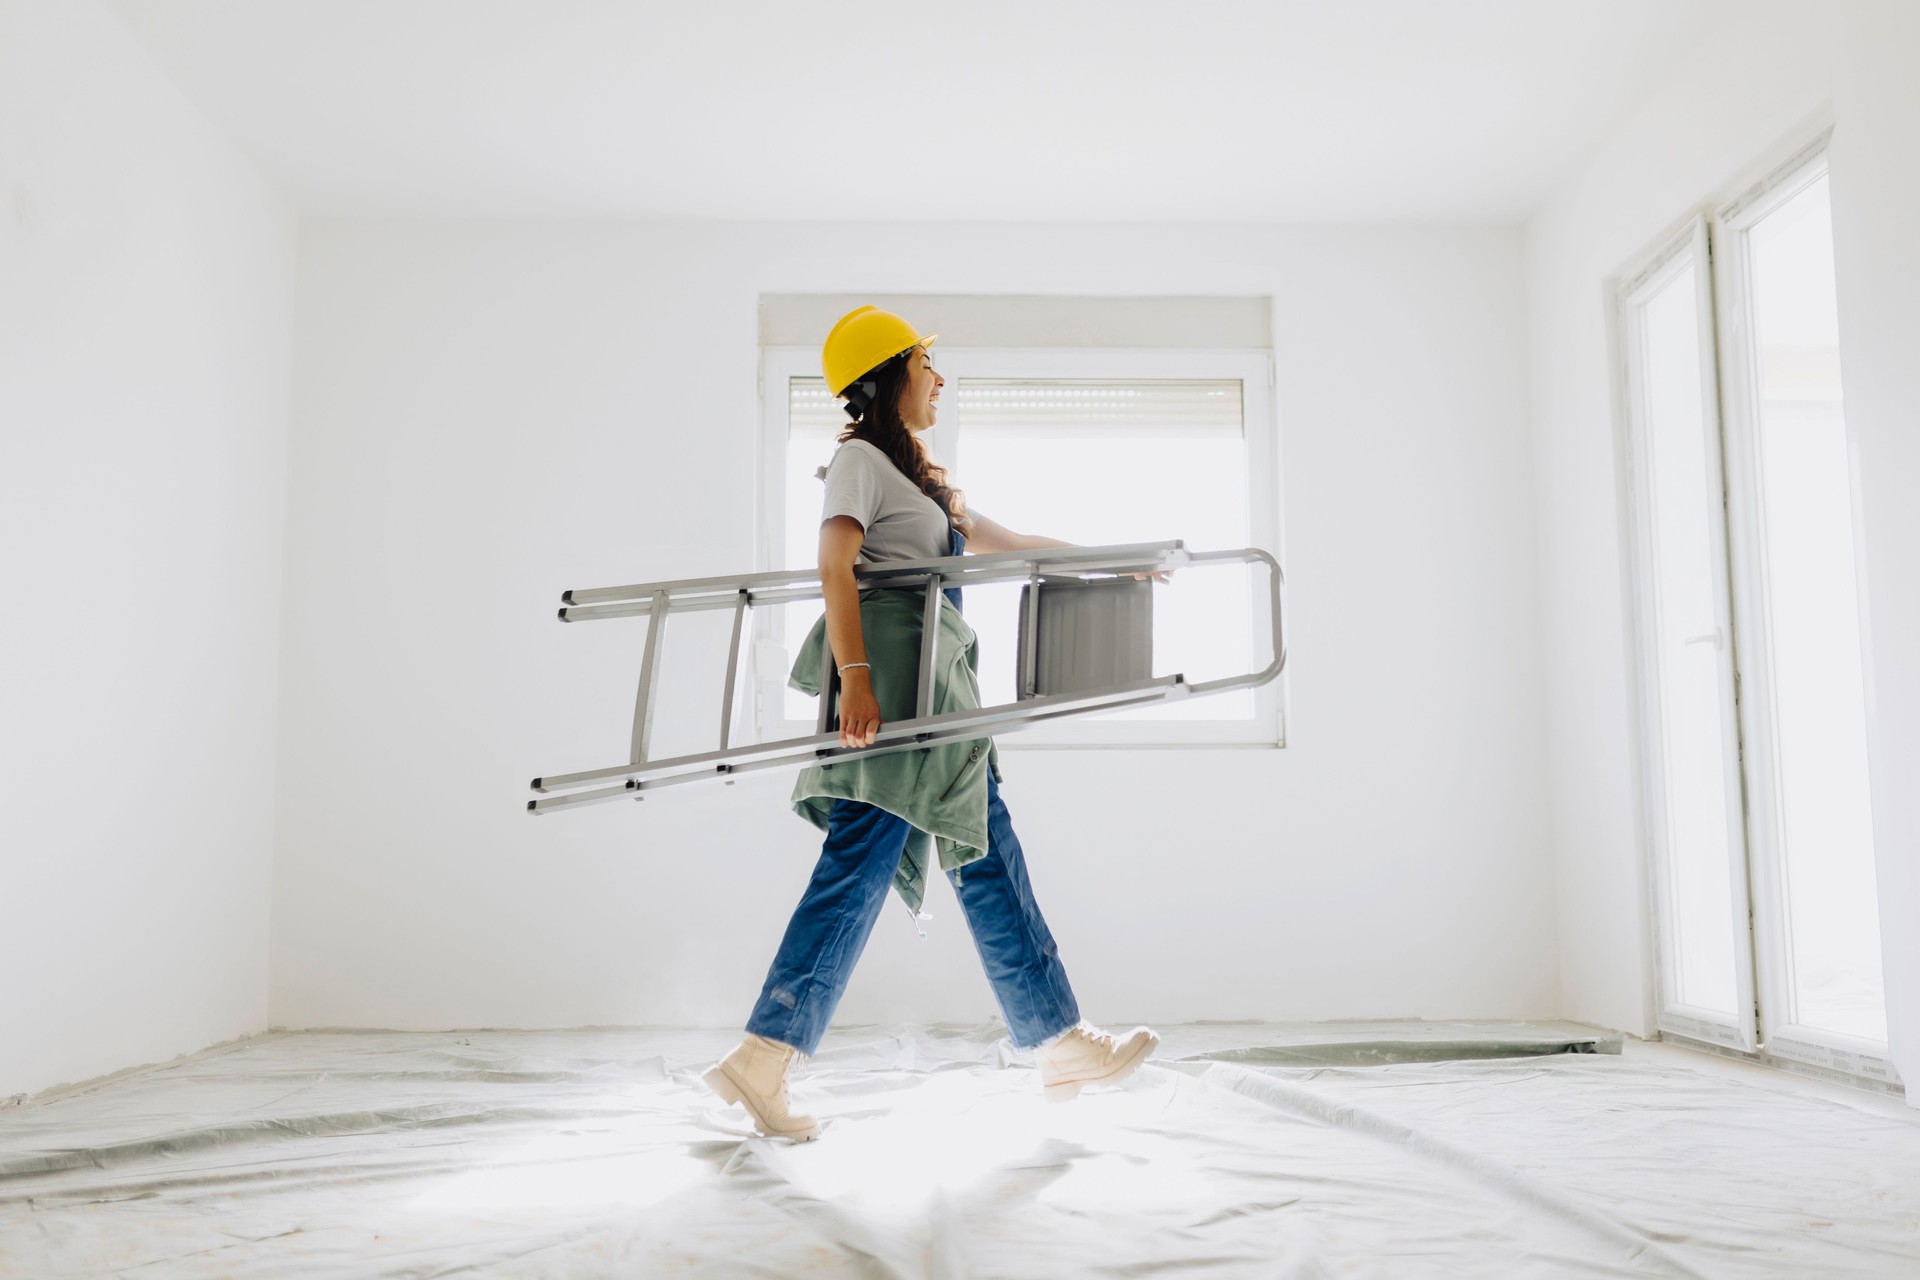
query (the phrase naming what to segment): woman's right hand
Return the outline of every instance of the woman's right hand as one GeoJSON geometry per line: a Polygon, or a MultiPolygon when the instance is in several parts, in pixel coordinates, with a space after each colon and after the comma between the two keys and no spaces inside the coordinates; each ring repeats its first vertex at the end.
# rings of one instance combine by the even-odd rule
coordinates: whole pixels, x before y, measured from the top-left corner
{"type": "Polygon", "coordinates": [[[856,668],[844,674],[838,702],[841,746],[852,748],[870,746],[881,725],[879,709],[866,668],[856,668]]]}

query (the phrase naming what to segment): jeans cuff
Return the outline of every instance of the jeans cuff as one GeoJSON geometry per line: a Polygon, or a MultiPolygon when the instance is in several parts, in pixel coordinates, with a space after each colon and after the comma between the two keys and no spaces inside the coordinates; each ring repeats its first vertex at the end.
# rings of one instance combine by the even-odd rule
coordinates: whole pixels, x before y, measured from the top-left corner
{"type": "Polygon", "coordinates": [[[1044,1048],[1058,1041],[1078,1027],[1079,1023],[1077,1022],[1070,1026],[1040,1042],[1035,1048],[1044,1048]]]}

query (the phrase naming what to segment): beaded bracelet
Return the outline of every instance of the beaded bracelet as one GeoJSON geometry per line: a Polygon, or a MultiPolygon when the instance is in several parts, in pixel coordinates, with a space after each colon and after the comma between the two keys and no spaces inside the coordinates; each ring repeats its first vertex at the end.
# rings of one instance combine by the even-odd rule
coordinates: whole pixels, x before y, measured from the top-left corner
{"type": "Polygon", "coordinates": [[[837,669],[842,675],[847,670],[856,667],[863,667],[871,669],[869,662],[855,662],[842,665],[837,669]]]}

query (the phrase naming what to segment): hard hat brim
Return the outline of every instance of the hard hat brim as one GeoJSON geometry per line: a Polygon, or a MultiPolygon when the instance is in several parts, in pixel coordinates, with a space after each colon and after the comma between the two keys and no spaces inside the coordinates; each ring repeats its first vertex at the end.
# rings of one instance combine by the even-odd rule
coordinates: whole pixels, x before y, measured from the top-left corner
{"type": "Polygon", "coordinates": [[[917,339],[914,343],[891,356],[889,359],[897,358],[911,350],[913,346],[927,347],[932,345],[938,337],[938,333],[926,335],[917,339]]]}

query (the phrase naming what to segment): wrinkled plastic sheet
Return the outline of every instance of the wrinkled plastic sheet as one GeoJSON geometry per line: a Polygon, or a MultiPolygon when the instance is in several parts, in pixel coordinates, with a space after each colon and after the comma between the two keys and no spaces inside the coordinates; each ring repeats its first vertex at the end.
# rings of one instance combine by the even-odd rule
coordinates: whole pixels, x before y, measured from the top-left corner
{"type": "Polygon", "coordinates": [[[993,1024],[836,1029],[793,1079],[794,1104],[822,1120],[822,1138],[804,1145],[754,1136],[743,1110],[707,1093],[698,1075],[739,1038],[739,1031],[654,1029],[438,1033],[286,1032],[0,1113],[0,1275],[26,1277],[842,1276],[1568,1276],[1781,1277],[1920,1276],[1920,1125],[1761,1076],[1751,1083],[1568,1024],[1164,1025],[1157,1057],[1123,1084],[1045,1103],[1031,1061],[993,1024]]]}

